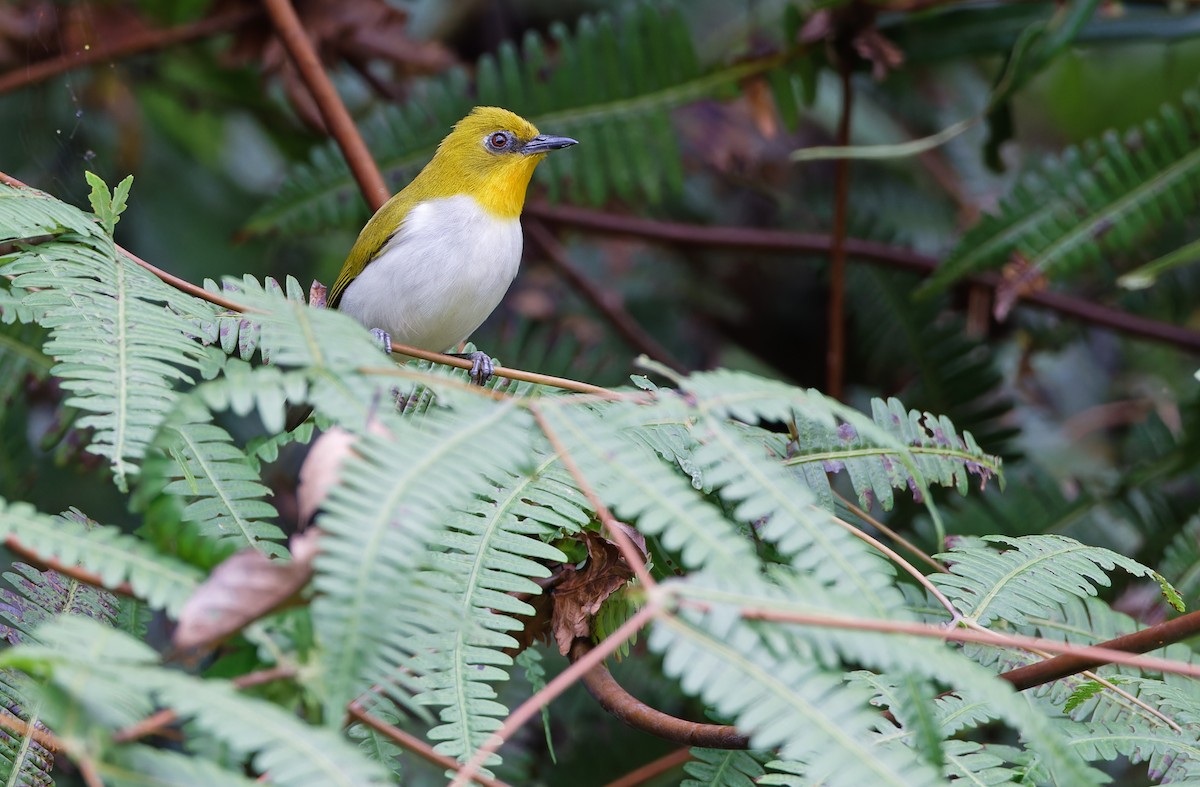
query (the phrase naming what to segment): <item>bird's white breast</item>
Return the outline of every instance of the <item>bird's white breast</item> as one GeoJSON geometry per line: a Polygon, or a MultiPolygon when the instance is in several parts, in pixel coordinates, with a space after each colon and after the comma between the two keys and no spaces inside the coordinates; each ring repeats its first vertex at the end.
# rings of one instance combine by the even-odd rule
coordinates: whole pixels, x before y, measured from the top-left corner
{"type": "Polygon", "coordinates": [[[392,341],[441,352],[468,338],[500,302],[517,273],[522,250],[522,236],[519,219],[503,219],[489,214],[470,196],[462,195],[419,204],[408,213],[399,229],[345,291],[338,309],[351,315],[370,328],[380,328],[390,333],[392,341]]]}

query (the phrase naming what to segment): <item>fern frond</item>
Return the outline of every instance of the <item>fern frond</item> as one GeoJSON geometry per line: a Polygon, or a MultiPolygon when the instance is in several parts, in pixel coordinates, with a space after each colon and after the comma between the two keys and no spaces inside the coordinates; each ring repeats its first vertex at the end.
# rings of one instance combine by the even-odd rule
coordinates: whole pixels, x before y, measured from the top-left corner
{"type": "Polygon", "coordinates": [[[1168,220],[1181,220],[1194,210],[1200,187],[1200,96],[1189,92],[1177,105],[1165,105],[1157,115],[1121,137],[1112,131],[1047,160],[1038,171],[1026,175],[1002,203],[998,214],[987,217],[967,234],[924,287],[925,292],[939,290],[962,277],[981,270],[1000,267],[1018,258],[1023,273],[1060,277],[1088,263],[1097,263],[1115,252],[1132,250],[1148,235],[1168,220]]]}
{"type": "MultiPolygon", "coordinates": [[[[345,705],[373,685],[408,684],[403,691],[412,691],[414,682],[400,675],[401,666],[428,647],[425,639],[474,622],[457,618],[450,595],[416,578],[424,556],[449,515],[462,501],[490,490],[478,487],[481,479],[512,472],[529,450],[530,422],[528,414],[512,405],[471,397],[458,412],[437,408],[419,419],[386,417],[387,436],[369,435],[360,440],[340,471],[340,481],[331,491],[318,522],[323,533],[315,566],[313,620],[319,643],[322,691],[330,718],[339,718],[345,705]],[[378,594],[383,587],[392,594],[387,605],[379,605],[378,594]],[[486,440],[488,450],[479,450],[480,440],[486,440]]],[[[424,670],[445,665],[451,656],[434,654],[424,670]]],[[[451,545],[460,537],[446,533],[451,545]]]]}
{"type": "Polygon", "coordinates": [[[1200,778],[1200,745],[1194,730],[1175,731],[1165,727],[1150,729],[1129,725],[1107,724],[1080,724],[1072,726],[1070,733],[1072,747],[1089,760],[1113,760],[1119,757],[1126,757],[1133,763],[1147,762],[1151,778],[1162,783],[1182,782],[1200,778]]]}
{"type": "Polygon", "coordinates": [[[84,724],[111,730],[144,717],[156,701],[188,721],[188,734],[215,741],[239,757],[248,758],[257,773],[269,773],[272,784],[306,787],[381,785],[387,783],[382,767],[366,759],[332,727],[312,727],[279,706],[239,693],[228,681],[199,679],[157,666],[157,654],[146,645],[122,633],[84,618],[64,617],[42,626],[37,633],[45,646],[21,646],[0,653],[0,664],[43,672],[60,693],[52,705],[58,717],[76,719],[63,725],[68,728],[84,724]]]}
{"type": "Polygon", "coordinates": [[[652,536],[660,536],[666,549],[680,552],[684,566],[694,569],[714,561],[733,570],[733,566],[752,567],[756,562],[748,540],[685,479],[662,462],[655,452],[627,435],[613,424],[653,418],[652,409],[626,403],[608,403],[594,408],[565,400],[553,401],[538,405],[551,431],[560,440],[587,480],[607,504],[612,505],[618,516],[635,522],[640,532],[652,536]]]}
{"type": "Polygon", "coordinates": [[[767,758],[761,752],[729,750],[716,750],[693,747],[690,752],[693,759],[684,765],[684,769],[690,778],[683,781],[680,787],[753,787],[765,773],[762,763],[767,758]]]}
{"type": "MultiPolygon", "coordinates": [[[[241,314],[222,313],[217,315],[193,321],[193,329],[197,337],[205,344],[219,346],[226,355],[235,356],[249,363],[257,353],[264,363],[271,363],[271,346],[261,344],[261,325],[241,314]]],[[[207,291],[236,299],[247,293],[260,297],[277,296],[302,304],[307,302],[307,295],[297,280],[291,276],[286,277],[283,287],[274,277],[267,277],[261,281],[247,273],[240,279],[227,277],[220,286],[211,279],[205,279],[203,285],[207,291]]]]}
{"type": "Polygon", "coordinates": [[[98,574],[109,588],[127,581],[135,593],[154,607],[163,609],[175,616],[199,583],[201,576],[198,570],[158,553],[140,540],[122,533],[117,528],[109,526],[86,526],[70,519],[41,514],[25,503],[6,503],[0,499],[0,538],[12,535],[44,557],[57,559],[98,574]]]}
{"type": "Polygon", "coordinates": [[[211,422],[211,415],[193,400],[185,399],[180,409],[166,421],[155,443],[155,450],[146,461],[138,497],[153,493],[177,496],[188,502],[181,512],[183,519],[195,523],[199,534],[217,541],[230,540],[240,548],[257,549],[268,555],[284,555],[286,550],[280,542],[284,537],[283,531],[269,520],[278,516],[275,508],[264,500],[272,492],[261,482],[258,472],[227,431],[211,422]]]}
{"type": "MultiPolygon", "coordinates": [[[[548,41],[530,31],[519,48],[505,41],[495,55],[484,55],[477,64],[475,90],[461,70],[428,84],[423,93],[399,108],[387,107],[362,130],[393,190],[401,187],[432,155],[438,141],[476,104],[506,106],[548,132],[571,135],[584,142],[569,155],[548,157],[536,174],[555,197],[566,181],[573,201],[600,204],[613,195],[657,201],[680,190],[684,181],[677,138],[668,113],[674,107],[733,89],[741,80],[776,69],[785,58],[777,56],[712,67],[700,66],[684,15],[675,9],[637,3],[617,20],[606,14],[581,19],[573,33],[559,23],[551,27],[548,41]],[[553,61],[545,52],[552,47],[556,53],[553,61]]],[[[344,160],[332,144],[315,149],[310,162],[294,170],[274,198],[249,222],[251,231],[311,232],[329,226],[359,226],[366,216],[344,160]]]]}
{"type": "Polygon", "coordinates": [[[0,275],[12,276],[11,289],[25,291],[23,302],[51,334],[43,350],[58,362],[53,371],[72,395],[66,403],[86,413],[78,424],[96,430],[87,450],[110,458],[115,482],[124,491],[133,476],[155,430],[176,399],[175,383],[192,381],[191,372],[199,368],[204,349],[189,338],[189,324],[184,315],[197,316],[206,311],[198,302],[172,289],[118,252],[113,240],[82,212],[33,192],[0,184],[0,202],[10,209],[0,213],[0,242],[17,240],[37,229],[59,233],[50,241],[18,250],[0,263],[0,275]],[[60,224],[71,230],[61,233],[60,224]]]}
{"type": "Polygon", "coordinates": [[[992,744],[987,745],[972,741],[950,739],[945,742],[943,749],[946,759],[944,775],[958,785],[977,785],[981,787],[1005,787],[1009,785],[1017,786],[1028,783],[1026,766],[1020,764],[1019,760],[1028,759],[1027,755],[1011,747],[992,744]]]}
{"type": "Polygon", "coordinates": [[[440,742],[434,750],[458,759],[473,752],[497,729],[509,710],[497,700],[492,682],[507,680],[512,658],[503,651],[519,644],[508,632],[521,630],[523,624],[513,617],[534,615],[533,607],[513,596],[514,592],[539,596],[542,589],[529,578],[546,578],[552,573],[540,560],[562,565],[568,557],[546,542],[556,530],[541,521],[542,477],[558,460],[552,456],[525,474],[496,474],[505,479],[464,510],[453,514],[446,524],[447,531],[436,538],[440,548],[429,556],[430,566],[442,577],[443,590],[454,597],[462,619],[472,623],[432,637],[426,644],[443,655],[440,665],[430,668],[420,682],[427,689],[416,698],[419,703],[441,707],[441,724],[430,731],[429,738],[440,742]]]}
{"type": "Polygon", "coordinates": [[[177,787],[212,787],[216,785],[232,787],[253,787],[257,782],[208,760],[165,749],[142,745],[130,745],[115,749],[108,759],[95,763],[96,772],[106,785],[117,787],[160,787],[167,784],[177,787]]]}
{"type": "Polygon", "coordinates": [[[12,714],[30,726],[23,735],[7,729],[0,737],[0,774],[6,779],[6,783],[41,787],[55,784],[50,773],[54,766],[54,754],[34,739],[33,729],[45,730],[40,720],[40,707],[29,679],[23,673],[9,669],[0,669],[0,704],[6,713],[12,714]]]}
{"type": "Polygon", "coordinates": [[[1044,616],[1056,605],[1071,598],[1097,594],[1097,586],[1108,586],[1110,582],[1106,572],[1119,567],[1134,575],[1164,581],[1151,569],[1127,557],[1103,548],[1091,547],[1061,536],[1029,536],[1018,538],[997,535],[964,542],[938,557],[946,561],[951,573],[933,575],[931,579],[956,605],[960,612],[984,625],[1000,618],[1024,626],[1028,616],[1044,616]],[[1002,551],[991,548],[992,543],[1001,546],[1002,551]]]}

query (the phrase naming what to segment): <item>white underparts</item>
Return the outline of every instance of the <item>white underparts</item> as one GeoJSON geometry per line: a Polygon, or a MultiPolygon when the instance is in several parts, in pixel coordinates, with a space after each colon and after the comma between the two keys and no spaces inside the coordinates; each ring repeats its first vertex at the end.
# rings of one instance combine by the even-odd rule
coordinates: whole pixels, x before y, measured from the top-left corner
{"type": "Polygon", "coordinates": [[[518,271],[522,248],[522,236],[519,219],[503,219],[487,213],[471,196],[461,195],[417,205],[404,219],[399,229],[345,291],[338,308],[371,328],[381,328],[389,333],[393,341],[432,351],[443,351],[468,338],[499,304],[518,271]]]}

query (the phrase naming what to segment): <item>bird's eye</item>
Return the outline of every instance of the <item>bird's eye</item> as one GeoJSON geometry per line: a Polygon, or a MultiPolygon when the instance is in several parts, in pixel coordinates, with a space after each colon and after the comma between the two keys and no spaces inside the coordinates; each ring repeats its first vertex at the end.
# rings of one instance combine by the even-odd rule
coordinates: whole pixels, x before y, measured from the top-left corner
{"type": "Polygon", "coordinates": [[[498,131],[489,135],[487,139],[487,146],[494,151],[502,151],[508,148],[511,142],[511,136],[506,132],[498,131]]]}

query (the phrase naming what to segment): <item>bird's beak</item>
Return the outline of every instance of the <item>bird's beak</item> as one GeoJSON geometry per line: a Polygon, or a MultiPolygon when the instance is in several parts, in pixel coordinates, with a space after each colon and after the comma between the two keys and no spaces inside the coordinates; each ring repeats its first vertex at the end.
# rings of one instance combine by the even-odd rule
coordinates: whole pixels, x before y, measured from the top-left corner
{"type": "Polygon", "coordinates": [[[544,153],[578,144],[577,140],[568,137],[540,134],[527,142],[520,151],[527,155],[544,153]]]}

